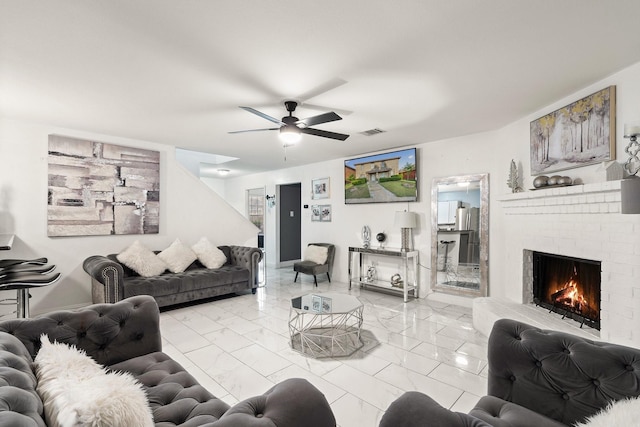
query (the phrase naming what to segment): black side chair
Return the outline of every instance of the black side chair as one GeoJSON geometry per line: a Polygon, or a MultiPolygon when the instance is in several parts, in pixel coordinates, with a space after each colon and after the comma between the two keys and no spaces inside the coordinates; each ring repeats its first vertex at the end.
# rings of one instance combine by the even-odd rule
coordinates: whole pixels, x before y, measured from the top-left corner
{"type": "Polygon", "coordinates": [[[326,243],[309,243],[309,245],[328,247],[327,259],[322,265],[309,260],[305,260],[294,263],[293,269],[296,273],[294,280],[296,283],[299,273],[313,275],[315,286],[318,287],[316,275],[326,273],[329,282],[331,282],[331,277],[335,253],[335,245],[326,243]]]}

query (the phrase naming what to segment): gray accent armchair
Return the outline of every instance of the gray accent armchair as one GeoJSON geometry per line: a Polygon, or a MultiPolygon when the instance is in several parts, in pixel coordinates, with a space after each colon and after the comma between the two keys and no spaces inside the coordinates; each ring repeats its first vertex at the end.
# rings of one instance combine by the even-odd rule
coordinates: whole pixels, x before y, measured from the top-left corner
{"type": "Polygon", "coordinates": [[[329,282],[331,282],[331,277],[335,253],[335,245],[327,243],[309,243],[308,246],[314,245],[315,246],[322,246],[328,248],[327,259],[324,264],[318,264],[312,261],[305,260],[294,263],[293,267],[296,274],[294,280],[296,283],[298,276],[298,274],[301,273],[314,276],[314,283],[317,288],[318,284],[316,275],[326,273],[329,282]]]}
{"type": "Polygon", "coordinates": [[[640,349],[604,342],[594,341],[558,331],[544,330],[510,319],[502,319],[495,322],[488,342],[488,394],[480,399],[473,410],[468,414],[450,411],[443,407],[426,395],[419,392],[407,392],[391,404],[382,419],[379,427],[420,427],[426,425],[439,427],[557,427],[573,425],[596,413],[610,402],[640,395],[640,349]]]}

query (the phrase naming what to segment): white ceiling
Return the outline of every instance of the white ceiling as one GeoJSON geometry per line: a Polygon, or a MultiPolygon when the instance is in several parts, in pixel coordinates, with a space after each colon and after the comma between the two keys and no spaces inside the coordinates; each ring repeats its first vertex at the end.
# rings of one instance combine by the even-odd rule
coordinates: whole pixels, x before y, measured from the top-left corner
{"type": "Polygon", "coordinates": [[[640,60],[640,38],[637,26],[640,4],[638,0],[431,0],[107,0],[0,0],[0,115],[69,128],[164,143],[190,150],[240,158],[223,166],[237,173],[282,168],[496,129],[525,116],[640,60]],[[284,151],[274,131],[229,135],[227,131],[273,127],[272,123],[238,108],[246,105],[278,118],[287,114],[281,102],[287,99],[303,100],[295,115],[302,118],[333,110],[344,116],[342,121],[316,126],[323,129],[352,135],[343,142],[305,135],[301,143],[284,151]],[[359,133],[376,127],[387,133],[367,137],[359,133]]]}

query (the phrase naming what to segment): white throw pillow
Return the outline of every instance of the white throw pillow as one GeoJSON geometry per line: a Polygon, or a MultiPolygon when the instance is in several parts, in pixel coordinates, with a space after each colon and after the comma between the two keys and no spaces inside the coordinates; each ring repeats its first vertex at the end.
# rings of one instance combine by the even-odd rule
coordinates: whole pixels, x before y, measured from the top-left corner
{"type": "Polygon", "coordinates": [[[185,245],[177,238],[170,246],[157,255],[159,258],[167,264],[169,270],[174,273],[178,273],[182,272],[197,259],[196,255],[190,248],[185,245]]]}
{"type": "Polygon", "coordinates": [[[304,255],[304,260],[313,262],[317,264],[324,264],[327,260],[328,252],[328,248],[323,246],[309,245],[305,248],[304,255]]]}
{"type": "Polygon", "coordinates": [[[590,417],[583,423],[576,424],[575,427],[601,427],[624,426],[640,426],[640,398],[629,398],[613,402],[596,414],[590,417]]]}
{"type": "Polygon", "coordinates": [[[128,373],[108,372],[87,355],[84,351],[62,343],[50,343],[47,335],[41,335],[42,346],[34,361],[38,383],[37,390],[43,401],[46,421],[48,426],[63,427],[122,427],[135,426],[150,427],[154,425],[153,418],[143,387],[128,373]]]}
{"type": "Polygon", "coordinates": [[[225,254],[218,248],[211,243],[206,237],[202,237],[197,243],[192,246],[192,249],[195,253],[199,261],[206,267],[212,269],[221,268],[227,261],[225,254]]]}
{"type": "Polygon", "coordinates": [[[136,241],[123,251],[116,256],[119,261],[143,277],[149,277],[159,275],[163,273],[167,269],[167,265],[152,251],[136,240],[136,241]]]}

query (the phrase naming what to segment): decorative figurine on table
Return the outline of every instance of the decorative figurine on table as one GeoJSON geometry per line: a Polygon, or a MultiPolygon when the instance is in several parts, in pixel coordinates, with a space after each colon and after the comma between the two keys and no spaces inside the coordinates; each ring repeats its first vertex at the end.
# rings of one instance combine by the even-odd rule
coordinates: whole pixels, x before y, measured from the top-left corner
{"type": "Polygon", "coordinates": [[[382,232],[381,232],[376,235],[376,239],[379,243],[379,249],[384,249],[384,243],[386,240],[386,234],[382,232]]]}
{"type": "Polygon", "coordinates": [[[363,242],[363,248],[368,249],[370,246],[371,237],[371,233],[370,228],[366,225],[364,226],[363,226],[361,234],[363,242]]]}
{"type": "Polygon", "coordinates": [[[371,283],[377,280],[377,272],[375,266],[371,265],[368,269],[366,275],[365,281],[369,283],[371,283]]]}
{"type": "Polygon", "coordinates": [[[390,281],[392,287],[404,288],[404,284],[400,274],[395,273],[397,274],[392,275],[390,281]]]}

